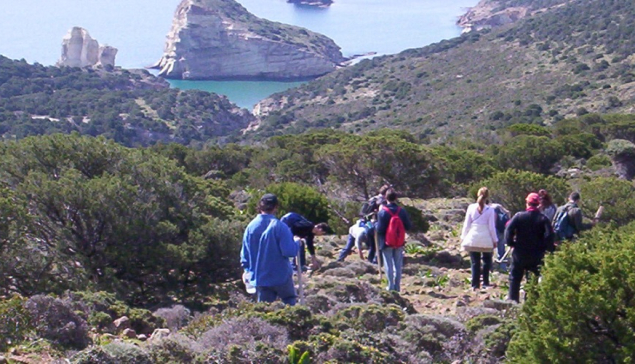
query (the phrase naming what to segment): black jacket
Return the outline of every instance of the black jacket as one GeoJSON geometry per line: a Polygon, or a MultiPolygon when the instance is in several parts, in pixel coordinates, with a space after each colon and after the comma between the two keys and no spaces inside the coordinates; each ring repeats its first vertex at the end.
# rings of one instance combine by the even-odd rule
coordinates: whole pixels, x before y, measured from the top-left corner
{"type": "Polygon", "coordinates": [[[514,247],[514,254],[538,256],[544,255],[545,251],[554,251],[554,233],[549,219],[543,215],[539,210],[533,211],[525,211],[517,213],[510,221],[505,230],[505,243],[509,246],[514,247]]]}

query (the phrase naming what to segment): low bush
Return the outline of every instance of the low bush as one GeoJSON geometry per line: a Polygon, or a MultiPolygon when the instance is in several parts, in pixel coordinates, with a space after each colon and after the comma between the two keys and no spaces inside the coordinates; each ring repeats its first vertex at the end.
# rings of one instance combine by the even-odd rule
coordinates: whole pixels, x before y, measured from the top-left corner
{"type": "Polygon", "coordinates": [[[188,363],[192,363],[202,350],[195,341],[184,335],[176,334],[157,341],[154,341],[147,347],[148,353],[154,364],[188,363]]]}
{"type": "Polygon", "coordinates": [[[25,307],[26,299],[19,296],[14,296],[12,298],[0,301],[0,352],[5,352],[11,346],[19,343],[27,338],[29,333],[33,330],[32,322],[32,318],[29,312],[25,307]]]}
{"type": "Polygon", "coordinates": [[[26,302],[25,307],[32,318],[32,322],[37,336],[48,340],[63,347],[82,349],[86,347],[90,342],[88,325],[85,320],[78,315],[73,309],[72,304],[68,301],[55,298],[43,295],[37,295],[32,297],[26,302]]]}
{"type": "Polygon", "coordinates": [[[159,317],[163,319],[169,329],[173,332],[175,332],[184,327],[188,324],[192,317],[190,310],[182,305],[176,305],[169,308],[163,308],[159,309],[152,314],[156,317],[159,317]]]}
{"type": "Polygon", "coordinates": [[[146,351],[135,345],[127,343],[119,342],[114,342],[104,346],[104,350],[113,357],[117,364],[154,364],[150,356],[146,351]]]}

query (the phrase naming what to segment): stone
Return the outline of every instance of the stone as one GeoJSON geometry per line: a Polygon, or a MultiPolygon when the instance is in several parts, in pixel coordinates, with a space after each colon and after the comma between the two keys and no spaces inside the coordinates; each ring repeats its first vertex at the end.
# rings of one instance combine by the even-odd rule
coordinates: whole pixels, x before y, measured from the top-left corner
{"type": "Polygon", "coordinates": [[[151,341],[162,339],[168,337],[170,333],[170,330],[168,329],[155,329],[150,338],[150,342],[151,341]]]}
{"type": "Polygon", "coordinates": [[[110,46],[100,46],[97,40],[91,37],[86,29],[79,27],[73,27],[64,37],[62,43],[62,48],[61,57],[56,66],[82,67],[105,66],[114,67],[117,49],[110,46]]]}
{"type": "Polygon", "coordinates": [[[7,359],[3,356],[0,356],[0,364],[6,364],[8,363],[7,359]]]}
{"type": "Polygon", "coordinates": [[[122,333],[124,337],[133,338],[137,338],[137,336],[135,330],[131,329],[132,328],[128,328],[122,331],[124,332],[122,333]]]}
{"type": "Polygon", "coordinates": [[[335,70],[344,60],[339,47],[329,38],[302,28],[278,23],[259,18],[249,12],[234,0],[182,0],[176,11],[163,56],[153,67],[160,70],[159,75],[167,78],[200,80],[205,79],[255,79],[288,80],[317,77],[335,70]]]}
{"type": "Polygon", "coordinates": [[[130,321],[128,317],[124,316],[122,316],[114,321],[113,323],[117,332],[121,332],[125,330],[126,329],[130,328],[130,321]]]}
{"type": "Polygon", "coordinates": [[[137,339],[141,341],[146,341],[148,339],[146,335],[144,334],[139,334],[141,335],[137,335],[137,339]]]}
{"type": "Polygon", "coordinates": [[[497,309],[495,310],[501,311],[509,309],[517,305],[519,305],[518,304],[512,301],[506,300],[492,300],[491,299],[483,301],[483,306],[486,308],[497,309]]]}

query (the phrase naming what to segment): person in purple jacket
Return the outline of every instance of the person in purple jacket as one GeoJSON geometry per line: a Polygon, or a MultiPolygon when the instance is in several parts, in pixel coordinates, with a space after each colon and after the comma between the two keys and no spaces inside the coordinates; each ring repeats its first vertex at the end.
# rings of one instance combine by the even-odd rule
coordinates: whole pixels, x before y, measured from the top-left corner
{"type": "Polygon", "coordinates": [[[272,302],[279,298],[286,304],[295,305],[297,297],[293,280],[293,271],[289,259],[297,255],[299,246],[293,239],[293,235],[287,225],[281,222],[274,216],[278,206],[278,198],[272,194],[266,194],[260,199],[258,208],[261,213],[251,221],[244,232],[241,253],[241,265],[245,272],[245,277],[250,277],[248,283],[256,288],[257,302],[272,302]]]}

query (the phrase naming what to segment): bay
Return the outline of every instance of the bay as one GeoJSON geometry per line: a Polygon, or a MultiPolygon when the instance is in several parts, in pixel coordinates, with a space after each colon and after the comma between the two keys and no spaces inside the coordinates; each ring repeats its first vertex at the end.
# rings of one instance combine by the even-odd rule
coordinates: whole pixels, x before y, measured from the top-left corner
{"type": "MultiPolygon", "coordinates": [[[[49,65],[55,64],[60,55],[62,37],[74,26],[83,26],[98,42],[118,48],[117,65],[126,68],[139,68],[151,65],[160,58],[178,0],[22,0],[18,1],[6,1],[0,14],[0,54],[12,58],[49,65]]],[[[476,4],[477,0],[337,0],[329,8],[320,8],[294,5],[282,0],[240,0],[239,2],[255,15],[271,20],[300,26],[328,35],[340,46],[345,56],[374,52],[380,55],[397,53],[409,48],[419,47],[460,35],[461,29],[455,25],[457,17],[476,4]]],[[[187,89],[195,88],[226,95],[239,106],[250,108],[258,101],[273,93],[302,84],[297,82],[221,81],[171,81],[172,86],[187,89]]]]}

